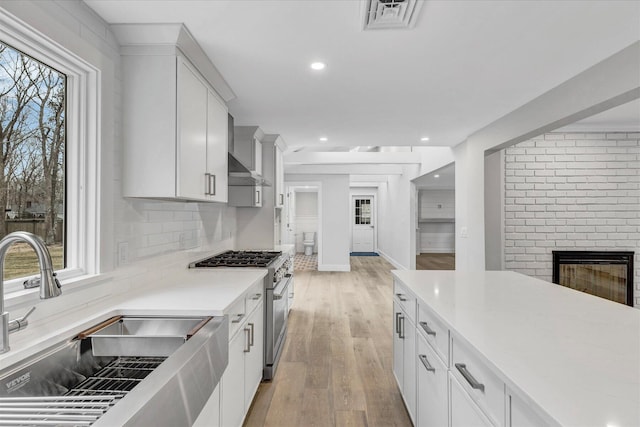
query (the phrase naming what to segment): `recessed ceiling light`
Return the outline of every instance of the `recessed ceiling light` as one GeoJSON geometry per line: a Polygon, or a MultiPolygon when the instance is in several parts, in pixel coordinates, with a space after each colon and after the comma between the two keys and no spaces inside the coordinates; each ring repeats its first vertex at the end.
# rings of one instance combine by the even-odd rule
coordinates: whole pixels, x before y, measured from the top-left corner
{"type": "Polygon", "coordinates": [[[322,142],[324,142],[328,141],[328,138],[327,137],[321,137],[318,139],[322,142]]]}
{"type": "Polygon", "coordinates": [[[420,140],[423,142],[425,142],[429,141],[429,137],[422,137],[420,140]]]}
{"type": "Polygon", "coordinates": [[[434,178],[439,178],[440,176],[441,175],[438,174],[434,175],[434,178]]]}
{"type": "Polygon", "coordinates": [[[326,64],[322,62],[314,62],[309,66],[314,70],[323,70],[326,66],[326,64]]]}

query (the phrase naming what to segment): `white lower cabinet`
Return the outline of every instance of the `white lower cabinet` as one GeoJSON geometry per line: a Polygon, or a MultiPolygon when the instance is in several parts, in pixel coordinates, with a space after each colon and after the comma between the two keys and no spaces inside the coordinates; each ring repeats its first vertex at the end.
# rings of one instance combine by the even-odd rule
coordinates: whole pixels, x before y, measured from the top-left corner
{"type": "Polygon", "coordinates": [[[395,332],[393,349],[394,349],[393,361],[394,372],[408,411],[411,419],[415,424],[416,404],[416,330],[415,325],[412,320],[403,309],[401,305],[394,301],[395,332]]]}
{"type": "Polygon", "coordinates": [[[449,372],[450,401],[451,407],[451,427],[487,427],[493,425],[478,406],[471,398],[455,377],[449,372]]]}
{"type": "Polygon", "coordinates": [[[263,362],[264,358],[264,335],[263,330],[264,326],[263,303],[261,303],[258,309],[256,309],[247,321],[244,330],[249,336],[249,341],[244,351],[244,376],[244,403],[245,401],[244,414],[248,411],[258,387],[262,379],[264,366],[263,362]]]}
{"type": "Polygon", "coordinates": [[[239,326],[229,340],[229,361],[221,381],[221,426],[226,427],[232,427],[241,426],[260,382],[262,378],[264,344],[264,304],[262,296],[257,306],[247,317],[241,317],[237,322],[239,326]]]}
{"type": "Polygon", "coordinates": [[[192,427],[220,427],[220,390],[221,386],[218,384],[197,418],[192,427]]]}
{"type": "Polygon", "coordinates": [[[449,407],[448,388],[448,369],[422,335],[418,332],[417,337],[417,421],[416,425],[419,427],[437,427],[448,426],[449,407]]]}

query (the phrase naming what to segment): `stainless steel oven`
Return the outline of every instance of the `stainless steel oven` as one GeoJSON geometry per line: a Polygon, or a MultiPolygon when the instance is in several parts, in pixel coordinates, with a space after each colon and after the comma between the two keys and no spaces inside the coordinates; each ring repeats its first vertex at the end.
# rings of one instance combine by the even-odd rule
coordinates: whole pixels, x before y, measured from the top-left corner
{"type": "Polygon", "coordinates": [[[286,336],[289,307],[289,287],[293,279],[291,275],[287,274],[278,281],[273,288],[266,290],[266,316],[265,359],[265,366],[263,374],[264,379],[272,379],[280,357],[286,336]]]}
{"type": "Polygon", "coordinates": [[[288,314],[293,288],[293,263],[290,255],[271,251],[228,251],[212,257],[189,264],[189,268],[267,268],[268,272],[264,282],[265,296],[265,327],[264,331],[265,339],[263,378],[270,381],[275,373],[286,338],[288,314]]]}

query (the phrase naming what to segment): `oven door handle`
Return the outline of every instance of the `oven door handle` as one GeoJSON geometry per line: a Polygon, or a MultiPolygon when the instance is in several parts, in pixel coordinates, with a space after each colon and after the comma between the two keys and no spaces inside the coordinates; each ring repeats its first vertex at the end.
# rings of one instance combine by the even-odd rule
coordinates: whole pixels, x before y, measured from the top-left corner
{"type": "Polygon", "coordinates": [[[285,297],[289,284],[292,279],[292,276],[291,276],[280,282],[273,291],[273,300],[279,300],[285,297]]]}

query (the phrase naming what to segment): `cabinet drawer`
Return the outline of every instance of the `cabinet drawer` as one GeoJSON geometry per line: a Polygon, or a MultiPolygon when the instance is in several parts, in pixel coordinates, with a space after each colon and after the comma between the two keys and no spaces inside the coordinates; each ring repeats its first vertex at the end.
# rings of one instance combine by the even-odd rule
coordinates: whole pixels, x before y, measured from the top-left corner
{"type": "Polygon", "coordinates": [[[255,309],[263,298],[264,292],[264,287],[262,281],[260,281],[250,289],[245,295],[245,301],[246,313],[249,314],[255,309]]]}
{"type": "Polygon", "coordinates": [[[416,375],[417,379],[417,427],[440,426],[449,426],[448,415],[448,370],[447,368],[421,334],[417,334],[417,371],[416,375]]]}
{"type": "Polygon", "coordinates": [[[422,304],[418,304],[418,319],[417,328],[434,348],[439,356],[446,366],[449,366],[449,331],[446,325],[426,306],[422,304]]]}
{"type": "Polygon", "coordinates": [[[480,357],[475,350],[471,349],[468,345],[460,340],[456,335],[452,333],[451,348],[451,371],[458,380],[469,395],[478,405],[494,424],[500,426],[504,425],[505,403],[505,387],[503,382],[499,378],[480,357]]]}
{"type": "Polygon", "coordinates": [[[402,308],[409,319],[415,324],[416,318],[416,304],[417,306],[416,297],[412,293],[408,291],[406,287],[398,281],[394,281],[394,298],[402,308]]]}
{"type": "Polygon", "coordinates": [[[245,305],[245,299],[243,298],[234,303],[230,308],[227,313],[229,317],[229,338],[231,339],[234,334],[239,328],[245,319],[246,314],[245,305]]]}

